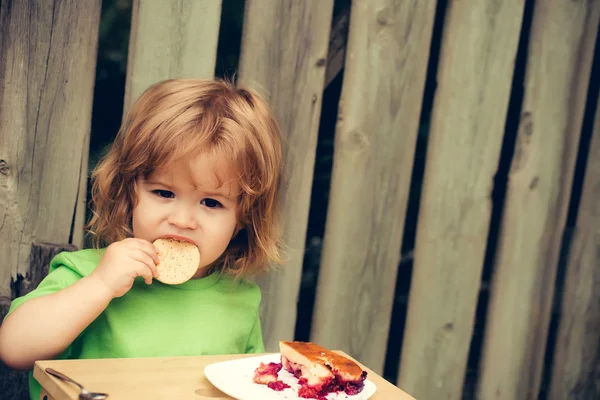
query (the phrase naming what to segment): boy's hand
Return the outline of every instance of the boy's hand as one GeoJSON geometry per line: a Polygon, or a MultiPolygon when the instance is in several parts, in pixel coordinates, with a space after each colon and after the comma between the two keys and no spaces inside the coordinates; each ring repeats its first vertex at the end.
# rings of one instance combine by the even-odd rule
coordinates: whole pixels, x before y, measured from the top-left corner
{"type": "Polygon", "coordinates": [[[91,275],[93,277],[101,281],[109,290],[114,298],[122,296],[130,290],[136,277],[142,276],[147,284],[152,283],[153,277],[158,277],[158,272],[156,266],[159,262],[158,258],[157,251],[153,244],[143,239],[132,238],[128,238],[118,242],[112,243],[106,250],[98,265],[91,275]]]}

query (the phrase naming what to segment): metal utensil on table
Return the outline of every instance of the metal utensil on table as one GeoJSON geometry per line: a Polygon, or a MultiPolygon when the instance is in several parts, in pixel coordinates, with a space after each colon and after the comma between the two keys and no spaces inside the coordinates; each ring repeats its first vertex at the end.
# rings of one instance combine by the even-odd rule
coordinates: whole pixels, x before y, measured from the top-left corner
{"type": "Polygon", "coordinates": [[[86,400],[100,400],[108,398],[108,394],[104,393],[94,392],[90,392],[79,383],[65,375],[51,368],[46,368],[45,371],[51,375],[70,383],[77,385],[80,389],[79,399],[86,400]]]}

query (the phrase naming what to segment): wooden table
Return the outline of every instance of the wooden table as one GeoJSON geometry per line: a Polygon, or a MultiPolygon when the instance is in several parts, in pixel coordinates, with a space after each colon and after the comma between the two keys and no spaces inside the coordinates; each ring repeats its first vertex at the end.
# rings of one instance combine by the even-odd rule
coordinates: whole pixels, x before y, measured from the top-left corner
{"type": "MultiPolygon", "coordinates": [[[[257,356],[255,353],[244,355],[229,355],[184,357],[76,360],[55,360],[37,361],[34,366],[34,376],[42,386],[42,399],[51,400],[78,399],[79,390],[74,385],[64,382],[46,373],[44,368],[51,367],[65,374],[85,386],[88,390],[106,392],[110,394],[109,400],[161,399],[196,400],[230,400],[231,398],[214,387],[206,378],[203,371],[205,366],[212,363],[247,357],[257,356]]],[[[377,391],[370,399],[375,400],[413,400],[415,399],[364,366],[368,374],[368,379],[375,383],[377,391]]]]}

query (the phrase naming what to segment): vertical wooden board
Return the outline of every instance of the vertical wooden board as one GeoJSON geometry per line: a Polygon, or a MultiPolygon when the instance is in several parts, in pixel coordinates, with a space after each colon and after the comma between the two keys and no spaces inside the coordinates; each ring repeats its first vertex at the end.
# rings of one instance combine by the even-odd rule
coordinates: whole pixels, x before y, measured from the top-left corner
{"type": "Polygon", "coordinates": [[[263,291],[262,321],[266,350],[278,351],[278,340],[290,340],[294,337],[299,289],[311,191],[326,60],[333,6],[333,0],[313,0],[284,2],[279,0],[247,0],[239,72],[239,84],[257,89],[271,102],[285,139],[285,158],[281,213],[283,221],[288,261],[277,271],[271,273],[259,282],[263,291]]]}
{"type": "Polygon", "coordinates": [[[551,383],[549,400],[583,400],[600,398],[600,388],[597,383],[598,375],[600,371],[600,192],[600,101],[596,113],[595,126],[591,143],[576,227],[569,257],[561,309],[558,335],[554,351],[551,383]]]}
{"type": "Polygon", "coordinates": [[[487,1],[450,2],[445,19],[438,72],[438,86],[434,101],[416,239],[414,264],[399,374],[399,385],[417,398],[430,399],[460,399],[469,351],[491,216],[491,193],[501,150],[524,6],[522,0],[487,1]]]}
{"type": "Polygon", "coordinates": [[[407,203],[435,12],[435,1],[407,1],[379,0],[354,2],[351,11],[345,71],[336,129],[331,189],[311,336],[312,340],[330,348],[342,349],[378,373],[383,371],[407,203]]]}
{"type": "Polygon", "coordinates": [[[577,152],[600,13],[600,3],[596,1],[553,1],[536,2],[530,37],[523,105],[515,152],[512,162],[498,244],[483,349],[478,396],[484,399],[536,399],[539,391],[558,259],[571,189],[573,171],[577,152]]]}
{"type": "Polygon", "coordinates": [[[0,157],[3,161],[0,178],[0,257],[3,261],[0,271],[0,294],[10,294],[9,281],[19,273],[23,275],[29,270],[29,255],[32,242],[68,243],[71,236],[82,229],[82,219],[76,219],[75,204],[80,194],[82,178],[87,172],[87,164],[82,162],[88,150],[87,146],[90,127],[100,10],[100,0],[82,3],[75,0],[1,2],[0,14],[0,157]]]}
{"type": "Polygon", "coordinates": [[[221,0],[134,0],[132,12],[132,20],[130,37],[125,98],[125,108],[129,107],[145,89],[156,82],[173,78],[212,78],[214,74],[221,12],[221,0]]]}

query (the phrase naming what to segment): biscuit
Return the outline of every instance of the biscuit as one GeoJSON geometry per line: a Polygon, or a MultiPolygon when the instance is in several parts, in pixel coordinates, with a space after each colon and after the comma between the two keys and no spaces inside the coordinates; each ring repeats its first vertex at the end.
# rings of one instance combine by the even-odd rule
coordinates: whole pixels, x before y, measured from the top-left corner
{"type": "Polygon", "coordinates": [[[159,238],[152,243],[157,248],[159,261],[157,267],[159,275],[156,279],[166,284],[180,284],[192,278],[197,271],[200,263],[200,254],[197,246],[191,243],[170,238],[159,238]]]}

